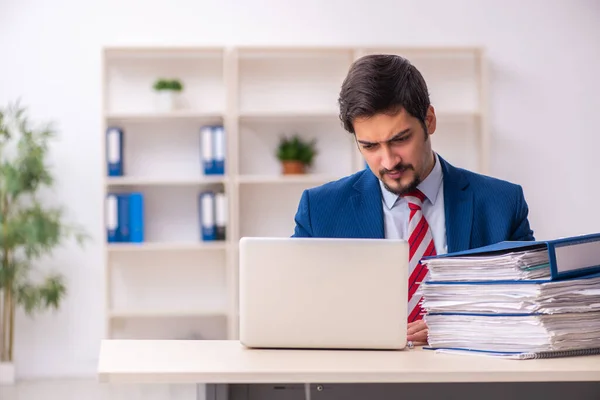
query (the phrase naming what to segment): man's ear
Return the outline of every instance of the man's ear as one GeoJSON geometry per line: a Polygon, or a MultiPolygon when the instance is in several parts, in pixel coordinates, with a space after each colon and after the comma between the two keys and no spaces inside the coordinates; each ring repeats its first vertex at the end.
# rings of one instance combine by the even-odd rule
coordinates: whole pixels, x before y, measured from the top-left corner
{"type": "Polygon", "coordinates": [[[434,108],[431,104],[428,108],[425,120],[425,124],[427,128],[427,133],[430,135],[434,133],[436,129],[436,119],[435,110],[434,108]]]}

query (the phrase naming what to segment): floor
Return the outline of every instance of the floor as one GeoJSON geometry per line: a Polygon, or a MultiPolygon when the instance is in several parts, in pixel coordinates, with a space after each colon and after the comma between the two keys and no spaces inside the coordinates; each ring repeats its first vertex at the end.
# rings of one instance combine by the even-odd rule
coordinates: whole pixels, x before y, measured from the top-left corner
{"type": "MultiPolygon", "coordinates": [[[[165,385],[161,384],[151,385],[116,385],[99,383],[92,379],[66,379],[57,380],[21,381],[13,386],[0,386],[0,400],[7,400],[123,400],[196,400],[196,385],[165,385]]],[[[204,400],[203,393],[198,399],[204,400]]]]}

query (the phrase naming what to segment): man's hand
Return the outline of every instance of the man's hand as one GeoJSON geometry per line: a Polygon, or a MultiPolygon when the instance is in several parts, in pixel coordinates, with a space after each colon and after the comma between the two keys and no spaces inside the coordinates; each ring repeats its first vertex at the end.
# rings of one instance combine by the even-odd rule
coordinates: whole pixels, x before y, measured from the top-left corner
{"type": "Polygon", "coordinates": [[[427,345],[428,330],[427,326],[423,320],[420,320],[408,323],[407,341],[411,341],[415,346],[420,345],[427,345]]]}

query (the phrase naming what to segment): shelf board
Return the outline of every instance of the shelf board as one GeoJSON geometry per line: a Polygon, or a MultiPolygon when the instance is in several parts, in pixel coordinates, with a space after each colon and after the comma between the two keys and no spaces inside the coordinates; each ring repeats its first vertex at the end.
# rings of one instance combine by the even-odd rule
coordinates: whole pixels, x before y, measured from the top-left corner
{"type": "Polygon", "coordinates": [[[192,317],[214,317],[227,316],[227,312],[224,310],[216,308],[212,309],[208,308],[207,309],[185,310],[135,310],[109,311],[108,314],[109,318],[114,319],[139,318],[169,318],[192,317]]]}
{"type": "Polygon", "coordinates": [[[189,120],[194,121],[211,121],[223,119],[223,113],[215,112],[201,112],[186,110],[180,110],[182,111],[164,112],[151,112],[129,113],[106,113],[105,118],[110,122],[154,122],[162,120],[167,121],[189,120]]]}
{"type": "Polygon", "coordinates": [[[154,242],[132,243],[108,243],[107,248],[109,252],[138,252],[161,251],[184,251],[188,250],[193,251],[216,250],[226,250],[227,248],[228,242],[222,241],[216,241],[212,242],[154,242]]]}
{"type": "Polygon", "coordinates": [[[296,110],[284,111],[272,110],[274,111],[254,111],[242,112],[238,115],[241,122],[248,121],[275,120],[286,120],[284,121],[303,119],[326,119],[337,120],[339,117],[339,113],[334,110],[309,110],[301,111],[303,110],[294,111],[296,110]]]}
{"type": "Polygon", "coordinates": [[[342,178],[336,175],[318,174],[305,174],[303,175],[242,175],[236,180],[241,184],[280,184],[293,183],[322,184],[342,178]]]}
{"type": "MultiPolygon", "coordinates": [[[[240,122],[284,121],[323,120],[339,121],[339,113],[335,111],[274,111],[259,111],[243,112],[239,114],[239,118],[240,122]]],[[[470,110],[436,110],[436,116],[440,119],[456,119],[475,118],[480,117],[481,112],[470,110]]]]}
{"type": "Polygon", "coordinates": [[[162,177],[158,178],[154,177],[136,177],[132,176],[130,177],[126,176],[122,177],[107,177],[105,180],[107,186],[117,187],[118,186],[191,186],[202,185],[223,184],[227,182],[228,178],[222,175],[216,176],[207,175],[207,176],[187,178],[176,178],[162,177]]]}
{"type": "Polygon", "coordinates": [[[104,49],[106,59],[110,61],[122,59],[128,60],[133,59],[154,59],[161,60],[184,59],[223,58],[224,47],[214,46],[141,46],[137,47],[125,46],[111,46],[104,49]]]}

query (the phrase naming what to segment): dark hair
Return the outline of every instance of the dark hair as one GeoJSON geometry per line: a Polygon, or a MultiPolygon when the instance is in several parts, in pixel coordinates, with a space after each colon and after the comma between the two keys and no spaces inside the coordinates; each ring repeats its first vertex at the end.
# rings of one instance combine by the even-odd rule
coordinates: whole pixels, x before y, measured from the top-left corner
{"type": "Polygon", "coordinates": [[[402,107],[425,126],[425,118],[430,102],[429,95],[426,83],[420,72],[406,59],[396,55],[380,54],[363,56],[353,63],[342,85],[339,97],[340,117],[344,127],[349,132],[354,133],[353,120],[358,117],[370,117],[379,113],[397,113],[402,107]]]}

